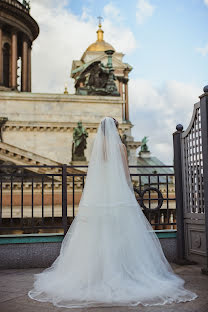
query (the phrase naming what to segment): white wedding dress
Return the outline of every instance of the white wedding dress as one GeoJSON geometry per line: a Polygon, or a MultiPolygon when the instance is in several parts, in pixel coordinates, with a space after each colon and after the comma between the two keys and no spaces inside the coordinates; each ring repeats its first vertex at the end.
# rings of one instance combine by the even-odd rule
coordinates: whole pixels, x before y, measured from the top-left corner
{"type": "Polygon", "coordinates": [[[194,300],[198,295],[184,287],[184,280],[174,273],[164,254],[159,241],[150,224],[144,215],[135,197],[125,157],[125,152],[113,119],[107,116],[100,123],[94,143],[85,184],[77,214],[62,242],[60,254],[51,266],[40,273],[33,275],[35,279],[33,289],[28,292],[29,297],[34,300],[51,302],[58,307],[77,308],[84,307],[107,306],[163,305],[169,303],[176,303],[194,300]]]}

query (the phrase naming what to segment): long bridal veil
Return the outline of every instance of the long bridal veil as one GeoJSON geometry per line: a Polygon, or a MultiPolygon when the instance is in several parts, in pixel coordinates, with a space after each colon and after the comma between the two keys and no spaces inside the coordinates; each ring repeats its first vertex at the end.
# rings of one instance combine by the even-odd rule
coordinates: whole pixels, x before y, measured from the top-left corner
{"type": "Polygon", "coordinates": [[[146,305],[162,305],[168,303],[189,301],[195,299],[197,295],[184,287],[184,280],[174,273],[164,254],[159,241],[150,224],[144,215],[135,197],[129,173],[126,167],[124,150],[117,130],[114,121],[110,116],[101,120],[94,142],[88,169],[85,185],[79,205],[77,214],[63,240],[59,256],[50,267],[35,275],[34,287],[28,294],[30,298],[40,301],[51,301],[55,306],[68,308],[81,307],[106,306],[135,306],[139,304],[146,305]]]}

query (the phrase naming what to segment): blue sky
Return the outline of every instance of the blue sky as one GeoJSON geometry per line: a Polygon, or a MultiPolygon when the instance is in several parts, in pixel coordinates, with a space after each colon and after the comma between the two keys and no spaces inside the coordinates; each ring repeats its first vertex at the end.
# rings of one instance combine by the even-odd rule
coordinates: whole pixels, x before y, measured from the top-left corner
{"type": "MultiPolygon", "coordinates": [[[[115,8],[119,8],[121,17],[121,24],[126,26],[131,29],[137,41],[137,46],[133,52],[126,56],[126,60],[133,65],[134,69],[131,74],[131,77],[141,77],[145,79],[150,79],[156,86],[168,79],[173,79],[177,80],[180,76],[181,81],[190,83],[190,82],[198,84],[202,86],[208,83],[207,70],[207,59],[198,52],[196,48],[204,47],[207,42],[207,30],[208,8],[202,0],[155,0],[149,1],[154,8],[154,13],[141,24],[137,22],[135,11],[138,1],[121,1],[115,0],[110,2],[115,8]]],[[[87,9],[89,14],[93,16],[105,16],[103,9],[108,1],[99,1],[91,0],[83,1],[78,0],[69,2],[67,8],[77,15],[82,15],[83,8],[87,9]]]]}
{"type": "Polygon", "coordinates": [[[62,92],[65,82],[69,83],[69,88],[73,89],[73,83],[69,78],[72,60],[79,59],[89,44],[96,40],[97,16],[101,15],[104,19],[103,21],[104,39],[113,45],[117,51],[125,53],[124,61],[133,66],[133,70],[130,74],[129,90],[130,104],[130,118],[134,125],[133,134],[136,140],[141,140],[144,135],[149,136],[149,143],[152,153],[166,163],[172,163],[172,134],[177,123],[182,123],[186,129],[190,120],[194,103],[198,101],[198,97],[202,92],[204,85],[208,84],[207,66],[208,62],[208,43],[207,32],[208,10],[208,0],[133,0],[129,1],[107,0],[75,0],[35,0],[31,1],[32,13],[40,25],[40,37],[34,42],[33,53],[33,92],[62,92]],[[44,68],[42,77],[38,74],[44,68]],[[48,63],[44,60],[47,55],[48,63]],[[61,59],[56,57],[61,54],[61,59]],[[50,55],[47,54],[50,48],[50,55]]]}

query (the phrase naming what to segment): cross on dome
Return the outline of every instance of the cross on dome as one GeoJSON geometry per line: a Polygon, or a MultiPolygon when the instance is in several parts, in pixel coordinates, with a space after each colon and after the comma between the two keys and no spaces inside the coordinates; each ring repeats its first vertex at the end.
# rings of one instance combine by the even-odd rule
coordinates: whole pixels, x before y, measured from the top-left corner
{"type": "Polygon", "coordinates": [[[101,22],[103,19],[103,17],[99,16],[97,17],[99,22],[99,27],[101,27],[101,22]]]}

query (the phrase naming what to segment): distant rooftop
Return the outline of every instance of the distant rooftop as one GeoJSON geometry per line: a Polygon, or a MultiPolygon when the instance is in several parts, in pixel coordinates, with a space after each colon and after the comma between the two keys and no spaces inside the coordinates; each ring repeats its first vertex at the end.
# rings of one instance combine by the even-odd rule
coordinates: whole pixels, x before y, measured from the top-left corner
{"type": "MultiPolygon", "coordinates": [[[[151,154],[149,151],[149,158],[147,154],[145,157],[142,157],[142,153],[138,156],[137,161],[137,165],[140,166],[166,166],[163,162],[158,159],[157,157],[151,156],[151,154]]],[[[171,167],[162,167],[144,168],[140,167],[142,168],[137,168],[137,173],[142,174],[154,174],[152,173],[159,174],[167,174],[167,177],[169,174],[173,174],[174,172],[173,168],[171,167]]],[[[153,184],[157,184],[158,182],[158,177],[156,176],[151,176],[150,179],[150,183],[153,184]]],[[[142,176],[141,179],[142,184],[147,184],[149,183],[148,178],[148,176],[142,176]]],[[[166,176],[160,176],[159,179],[159,183],[166,183],[167,181],[167,180],[166,176]]],[[[168,182],[171,183],[172,183],[172,178],[169,175],[168,179],[168,182]]]]}

